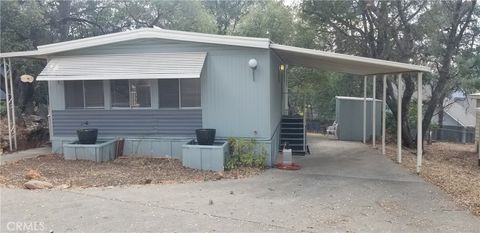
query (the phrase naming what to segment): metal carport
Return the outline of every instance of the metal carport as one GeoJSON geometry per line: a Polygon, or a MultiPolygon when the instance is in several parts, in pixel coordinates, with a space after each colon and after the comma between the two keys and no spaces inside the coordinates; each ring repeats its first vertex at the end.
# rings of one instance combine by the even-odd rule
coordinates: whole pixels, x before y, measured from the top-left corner
{"type": "MultiPolygon", "coordinates": [[[[386,81],[389,75],[397,77],[397,86],[400,91],[402,88],[402,73],[409,72],[417,72],[417,99],[417,135],[417,158],[416,171],[418,174],[421,170],[423,150],[422,127],[422,101],[423,97],[422,86],[422,78],[423,72],[432,72],[428,67],[408,64],[377,59],[348,55],[322,51],[282,45],[271,43],[270,48],[274,50],[278,56],[288,64],[313,68],[329,71],[364,76],[363,129],[363,143],[366,143],[366,117],[367,83],[368,77],[371,76],[373,80],[373,94],[372,98],[376,100],[376,81],[377,75],[383,77],[382,123],[382,154],[385,154],[385,125],[386,119],[385,115],[386,107],[386,81]]],[[[401,124],[397,124],[397,162],[401,164],[402,158],[402,133],[401,124]]],[[[397,103],[397,122],[402,122],[402,93],[398,90],[397,103]]],[[[375,124],[372,124],[373,138],[375,138],[375,124]]],[[[372,112],[375,112],[376,105],[374,101],[372,112]]],[[[375,140],[372,140],[373,147],[376,147],[375,140]]],[[[372,114],[373,118],[373,122],[375,122],[375,114],[372,114]]]]}

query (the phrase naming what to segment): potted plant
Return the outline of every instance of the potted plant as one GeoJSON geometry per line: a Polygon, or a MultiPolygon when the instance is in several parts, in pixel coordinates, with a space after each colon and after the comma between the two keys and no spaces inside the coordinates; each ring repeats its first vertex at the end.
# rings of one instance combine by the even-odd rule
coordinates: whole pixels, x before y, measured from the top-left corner
{"type": "Polygon", "coordinates": [[[196,138],[199,145],[213,145],[215,140],[216,129],[208,129],[204,128],[206,129],[196,129],[196,138]]]}
{"type": "MultiPolygon", "coordinates": [[[[78,143],[81,144],[95,144],[97,140],[98,133],[98,129],[94,128],[82,128],[77,130],[78,143]]],[[[88,126],[88,121],[85,122],[81,125],[85,127],[88,126]]]]}

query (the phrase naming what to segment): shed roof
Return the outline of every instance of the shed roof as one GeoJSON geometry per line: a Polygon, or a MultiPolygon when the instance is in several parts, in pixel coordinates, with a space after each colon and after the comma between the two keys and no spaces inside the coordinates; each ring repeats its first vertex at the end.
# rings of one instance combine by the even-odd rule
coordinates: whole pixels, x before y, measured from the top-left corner
{"type": "Polygon", "coordinates": [[[21,57],[46,58],[47,56],[63,52],[104,45],[139,39],[163,39],[192,42],[224,45],[266,49],[272,49],[285,63],[289,64],[321,69],[330,71],[362,75],[390,73],[397,73],[413,71],[424,72],[431,72],[428,67],[414,65],[377,59],[335,53],[303,48],[282,45],[273,43],[268,38],[260,38],[233,36],[219,35],[171,30],[154,27],[155,28],[144,28],[75,40],[38,46],[38,50],[19,52],[0,53],[0,58],[21,57]]]}

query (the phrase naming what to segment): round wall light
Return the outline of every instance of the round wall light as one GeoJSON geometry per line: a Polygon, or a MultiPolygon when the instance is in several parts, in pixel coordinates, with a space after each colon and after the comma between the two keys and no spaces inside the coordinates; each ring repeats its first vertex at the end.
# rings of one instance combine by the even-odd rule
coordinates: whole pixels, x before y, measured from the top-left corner
{"type": "Polygon", "coordinates": [[[251,58],[248,62],[249,67],[252,69],[256,69],[256,68],[258,64],[257,60],[253,58],[251,58]]]}

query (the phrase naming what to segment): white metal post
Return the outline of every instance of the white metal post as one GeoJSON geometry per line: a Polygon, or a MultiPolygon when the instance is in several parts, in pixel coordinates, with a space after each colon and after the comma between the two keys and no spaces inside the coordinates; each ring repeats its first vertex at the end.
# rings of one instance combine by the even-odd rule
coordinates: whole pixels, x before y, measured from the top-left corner
{"type": "Polygon", "coordinates": [[[419,72],[417,78],[418,79],[417,90],[418,95],[417,100],[417,157],[416,172],[420,174],[422,164],[423,150],[423,140],[422,119],[422,107],[423,103],[422,102],[423,95],[422,74],[424,73],[419,72]]]}
{"type": "Polygon", "coordinates": [[[7,69],[7,63],[5,58],[3,58],[3,70],[5,85],[5,95],[6,99],[7,115],[8,134],[9,136],[9,148],[11,152],[13,150],[12,143],[12,138],[11,126],[10,99],[10,95],[8,78],[7,69]]]}
{"type": "Polygon", "coordinates": [[[397,162],[400,163],[402,162],[402,137],[401,139],[402,131],[401,125],[402,119],[402,112],[401,114],[402,108],[402,74],[398,74],[397,79],[397,129],[397,162]]]}
{"type": "Polygon", "coordinates": [[[385,141],[386,143],[386,88],[387,75],[384,75],[383,78],[383,87],[382,106],[382,154],[386,155],[385,141]]]}
{"type": "Polygon", "coordinates": [[[16,124],[16,119],[15,106],[15,102],[13,86],[13,80],[12,69],[11,60],[12,59],[8,58],[8,67],[10,83],[11,99],[11,104],[10,104],[12,111],[12,125],[13,135],[12,133],[14,144],[14,149],[17,150],[17,143],[16,124]]]}
{"type": "Polygon", "coordinates": [[[376,108],[376,75],[374,75],[373,78],[373,88],[372,93],[373,91],[372,98],[372,145],[374,149],[376,146],[376,108]]]}
{"type": "Polygon", "coordinates": [[[284,99],[283,114],[284,116],[288,116],[289,114],[288,97],[288,79],[287,75],[288,71],[288,65],[285,65],[284,68],[284,72],[283,89],[283,101],[284,99]]]}
{"type": "Polygon", "coordinates": [[[365,76],[364,79],[364,94],[363,111],[363,142],[365,145],[366,141],[366,115],[367,93],[367,76],[365,76]]]}

